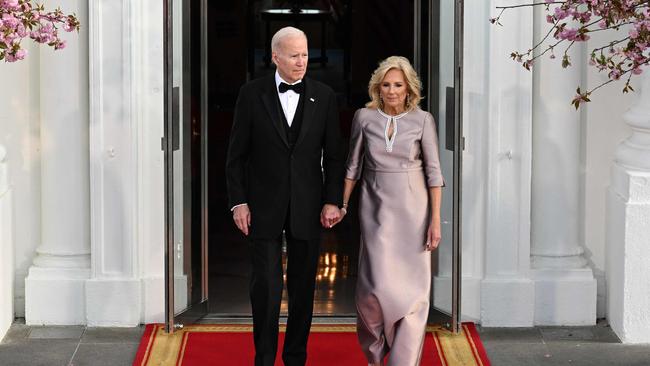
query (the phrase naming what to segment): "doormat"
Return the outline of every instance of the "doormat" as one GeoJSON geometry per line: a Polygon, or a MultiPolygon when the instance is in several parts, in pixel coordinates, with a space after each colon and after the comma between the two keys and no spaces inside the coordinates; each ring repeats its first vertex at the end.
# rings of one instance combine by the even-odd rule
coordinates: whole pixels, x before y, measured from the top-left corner
{"type": "MultiPolygon", "coordinates": [[[[252,332],[252,325],[196,325],[186,326],[171,335],[165,333],[163,324],[148,324],[140,343],[133,366],[160,366],[253,365],[254,351],[252,332]]],[[[489,360],[473,323],[463,323],[461,332],[455,335],[440,327],[428,326],[421,363],[422,366],[442,366],[471,365],[490,366],[489,360]]],[[[358,344],[355,325],[313,324],[308,345],[308,366],[351,366],[368,365],[358,344]]],[[[285,328],[281,325],[279,339],[279,351],[283,341],[285,328]]],[[[280,350],[277,355],[275,365],[282,366],[280,350]]]]}

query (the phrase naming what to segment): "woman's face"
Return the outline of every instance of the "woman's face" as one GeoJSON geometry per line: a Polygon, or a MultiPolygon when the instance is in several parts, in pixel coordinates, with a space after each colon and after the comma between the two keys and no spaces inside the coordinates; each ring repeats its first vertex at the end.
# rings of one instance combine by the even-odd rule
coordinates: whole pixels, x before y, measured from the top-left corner
{"type": "Polygon", "coordinates": [[[407,84],[403,72],[398,69],[392,69],[388,71],[380,84],[380,95],[383,101],[384,108],[390,107],[391,108],[402,108],[405,106],[406,98],[408,93],[407,84]]]}

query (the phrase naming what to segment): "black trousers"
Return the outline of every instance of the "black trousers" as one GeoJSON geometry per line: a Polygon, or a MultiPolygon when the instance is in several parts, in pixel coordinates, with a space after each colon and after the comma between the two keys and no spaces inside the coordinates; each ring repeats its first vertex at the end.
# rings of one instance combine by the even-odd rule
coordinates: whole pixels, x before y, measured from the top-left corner
{"type": "MultiPolygon", "coordinates": [[[[270,366],[274,365],[278,344],[279,316],[283,286],[282,251],[282,236],[272,239],[251,239],[252,271],[250,290],[254,328],[255,366],[270,366]]],[[[315,282],[319,253],[319,238],[304,240],[294,238],[288,225],[284,225],[287,244],[287,269],[288,315],[282,358],[286,366],[304,366],[307,358],[306,350],[308,337],[312,319],[315,282]]]]}

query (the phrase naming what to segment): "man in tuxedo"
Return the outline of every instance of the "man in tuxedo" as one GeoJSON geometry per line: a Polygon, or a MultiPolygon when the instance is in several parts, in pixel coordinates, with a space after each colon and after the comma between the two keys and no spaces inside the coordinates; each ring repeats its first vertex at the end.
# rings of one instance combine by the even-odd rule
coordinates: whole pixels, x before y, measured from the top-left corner
{"type": "Polygon", "coordinates": [[[339,125],[336,97],[332,89],[319,82],[305,77],[308,59],[307,37],[300,29],[287,27],[277,31],[272,40],[272,59],[276,67],[276,74],[249,82],[240,88],[231,132],[226,165],[227,188],[234,221],[241,232],[249,238],[252,256],[252,274],[250,290],[254,327],[255,365],[273,365],[277,349],[279,315],[283,284],[282,253],[282,234],[284,230],[287,246],[288,319],[282,356],[285,366],[304,365],[306,361],[306,346],[312,319],[314,289],[319,252],[320,226],[331,227],[340,220],[344,155],[339,125]]]}

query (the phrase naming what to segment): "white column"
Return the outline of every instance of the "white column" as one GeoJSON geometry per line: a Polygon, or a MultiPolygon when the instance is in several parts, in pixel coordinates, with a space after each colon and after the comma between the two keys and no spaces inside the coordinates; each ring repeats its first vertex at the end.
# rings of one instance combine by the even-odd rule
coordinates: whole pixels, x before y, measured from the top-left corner
{"type": "Polygon", "coordinates": [[[639,100],[623,117],[626,123],[632,127],[632,134],[620,144],[616,152],[616,159],[611,170],[612,180],[608,191],[607,212],[607,255],[606,259],[608,302],[607,317],[612,328],[624,343],[650,343],[650,334],[646,331],[650,325],[650,281],[650,268],[647,263],[650,253],[650,81],[649,70],[646,69],[642,77],[642,83],[639,100]]]}
{"type": "Polygon", "coordinates": [[[0,252],[2,255],[0,258],[0,340],[2,339],[13,322],[14,316],[14,252],[12,209],[12,192],[8,176],[7,151],[4,146],[0,143],[0,252]]]}
{"type": "MultiPolygon", "coordinates": [[[[596,319],[596,282],[584,256],[584,249],[579,237],[580,221],[579,200],[581,195],[580,182],[580,150],[581,146],[580,115],[570,103],[581,80],[581,71],[583,60],[582,43],[575,43],[569,53],[573,65],[567,69],[562,69],[559,60],[552,60],[546,55],[537,60],[533,68],[533,127],[531,260],[533,270],[530,275],[536,281],[535,310],[535,323],[541,325],[552,324],[563,325],[594,324],[596,319]]],[[[550,25],[546,21],[544,7],[536,7],[534,18],[534,38],[535,44],[545,35],[550,25]]],[[[556,49],[558,58],[562,57],[563,50],[556,49]]]]}
{"type": "Polygon", "coordinates": [[[76,13],[82,25],[79,33],[61,34],[68,42],[66,49],[56,52],[51,49],[43,49],[40,54],[41,100],[41,175],[42,243],[37,249],[37,253],[26,279],[26,323],[31,324],[85,324],[85,280],[89,277],[90,259],[90,223],[88,126],[89,122],[88,97],[88,31],[87,0],[49,1],[47,6],[52,8],[61,7],[65,13],[76,13]]]}

